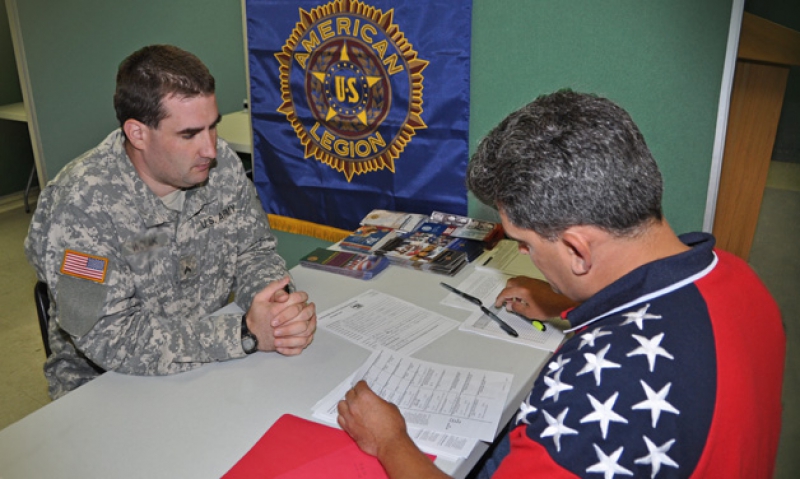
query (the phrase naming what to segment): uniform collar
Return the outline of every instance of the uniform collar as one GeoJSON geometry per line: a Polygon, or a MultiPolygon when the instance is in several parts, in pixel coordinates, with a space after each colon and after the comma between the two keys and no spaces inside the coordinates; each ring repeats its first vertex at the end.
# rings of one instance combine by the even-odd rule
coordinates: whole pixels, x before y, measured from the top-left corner
{"type": "Polygon", "coordinates": [[[715,240],[712,235],[705,233],[690,233],[680,236],[680,240],[692,249],[682,253],[658,260],[639,267],[600,291],[585,302],[567,313],[565,318],[573,325],[568,331],[573,331],[622,310],[665,294],[692,282],[709,273],[718,262],[713,250],[715,240]]]}

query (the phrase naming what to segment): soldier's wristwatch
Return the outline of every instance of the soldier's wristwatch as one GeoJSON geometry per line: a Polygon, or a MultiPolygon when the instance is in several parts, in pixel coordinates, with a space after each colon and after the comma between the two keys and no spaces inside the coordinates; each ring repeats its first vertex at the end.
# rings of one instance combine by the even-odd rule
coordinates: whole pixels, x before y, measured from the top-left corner
{"type": "Polygon", "coordinates": [[[246,318],[246,314],[242,315],[241,332],[241,340],[243,349],[246,354],[251,354],[257,351],[258,345],[258,341],[256,337],[249,329],[247,325],[246,318]]]}

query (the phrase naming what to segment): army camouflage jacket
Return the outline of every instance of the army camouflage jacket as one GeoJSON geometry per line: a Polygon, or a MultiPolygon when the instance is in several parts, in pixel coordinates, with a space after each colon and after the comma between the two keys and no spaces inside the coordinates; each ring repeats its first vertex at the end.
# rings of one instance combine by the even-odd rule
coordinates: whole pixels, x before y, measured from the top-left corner
{"type": "Polygon", "coordinates": [[[276,242],[252,184],[246,177],[238,157],[223,140],[218,140],[216,166],[211,169],[207,183],[186,191],[182,212],[171,210],[140,179],[125,152],[123,134],[117,129],[95,148],[68,164],[41,194],[25,243],[26,256],[37,272],[38,278],[48,284],[51,300],[50,344],[53,352],[44,365],[52,397],[56,398],[108,370],[137,375],[163,375],[189,370],[206,363],[244,356],[241,341],[241,314],[213,314],[232,298],[247,311],[255,293],[272,281],[286,275],[285,263],[275,251],[276,242]]]}

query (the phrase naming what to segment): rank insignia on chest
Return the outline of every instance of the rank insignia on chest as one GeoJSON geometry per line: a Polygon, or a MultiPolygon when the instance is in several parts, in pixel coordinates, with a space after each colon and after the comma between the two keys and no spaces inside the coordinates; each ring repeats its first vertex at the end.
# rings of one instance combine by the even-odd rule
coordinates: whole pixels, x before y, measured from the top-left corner
{"type": "Polygon", "coordinates": [[[192,255],[181,257],[179,264],[179,277],[181,281],[189,279],[195,276],[197,272],[197,261],[196,256],[192,255]]]}

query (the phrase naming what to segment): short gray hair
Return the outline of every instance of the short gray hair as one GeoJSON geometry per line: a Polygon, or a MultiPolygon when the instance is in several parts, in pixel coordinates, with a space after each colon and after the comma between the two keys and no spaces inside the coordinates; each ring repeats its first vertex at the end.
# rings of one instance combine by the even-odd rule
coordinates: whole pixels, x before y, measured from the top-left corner
{"type": "Polygon", "coordinates": [[[609,100],[593,95],[565,90],[542,96],[507,117],[482,140],[470,162],[467,173],[467,186],[482,202],[501,209],[515,226],[533,231],[551,241],[570,226],[592,225],[618,236],[633,235],[648,222],[662,220],[661,202],[663,189],[662,177],[641,133],[626,111],[609,100]]]}

